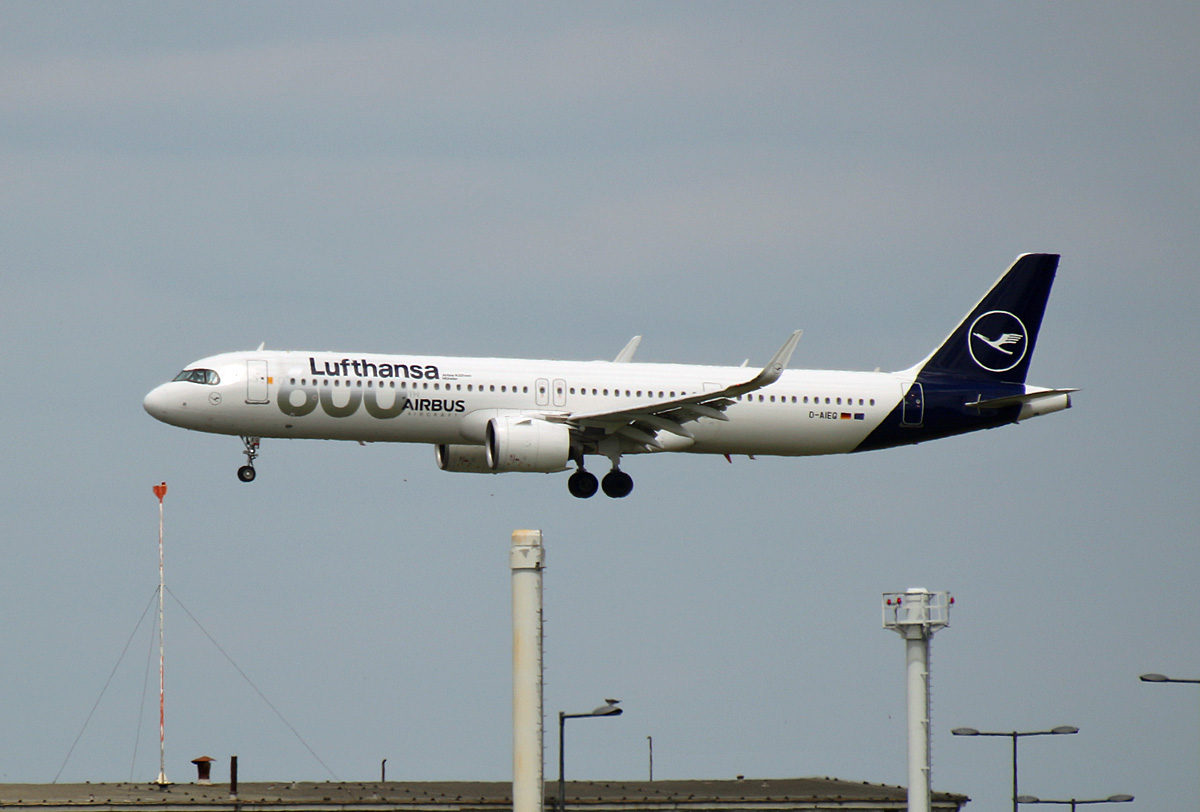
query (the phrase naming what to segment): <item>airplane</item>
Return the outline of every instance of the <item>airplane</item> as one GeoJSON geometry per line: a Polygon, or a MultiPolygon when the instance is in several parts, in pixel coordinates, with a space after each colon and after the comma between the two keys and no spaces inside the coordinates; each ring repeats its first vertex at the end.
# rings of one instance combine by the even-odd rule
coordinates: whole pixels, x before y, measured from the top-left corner
{"type": "Polygon", "coordinates": [[[619,467],[623,456],[669,452],[723,455],[805,456],[860,452],[902,446],[999,426],[1070,408],[1073,389],[1035,387],[1025,381],[1060,256],[1034,253],[1020,255],[939,347],[912,367],[896,372],[786,369],[802,331],[793,332],[763,368],[633,362],[641,337],[633,338],[613,361],[569,361],[303,351],[230,352],[200,359],[144,396],[144,410],[164,423],[196,431],[241,436],[247,463],[236,472],[243,483],[253,481],[262,437],[432,444],[437,465],[444,471],[478,473],[530,472],[553,473],[573,469],[567,488],[574,497],[589,498],[601,487],[607,496],[620,499],[633,491],[633,478],[619,467]],[[584,466],[587,456],[607,458],[612,468],[601,481],[584,466]]]}

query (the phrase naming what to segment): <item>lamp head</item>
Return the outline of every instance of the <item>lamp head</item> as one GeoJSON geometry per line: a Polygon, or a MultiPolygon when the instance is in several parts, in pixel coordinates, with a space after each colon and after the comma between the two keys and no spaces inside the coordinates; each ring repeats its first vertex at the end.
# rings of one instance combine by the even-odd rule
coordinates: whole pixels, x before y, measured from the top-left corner
{"type": "Polygon", "coordinates": [[[623,714],[623,709],[617,706],[620,700],[612,699],[605,699],[606,704],[594,709],[590,715],[597,716],[614,716],[623,714]]]}

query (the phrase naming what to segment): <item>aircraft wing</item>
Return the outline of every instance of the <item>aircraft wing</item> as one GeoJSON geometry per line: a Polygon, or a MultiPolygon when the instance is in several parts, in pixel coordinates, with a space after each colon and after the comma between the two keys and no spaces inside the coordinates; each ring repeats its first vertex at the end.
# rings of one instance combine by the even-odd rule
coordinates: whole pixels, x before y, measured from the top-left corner
{"type": "Polygon", "coordinates": [[[717,390],[672,399],[644,401],[619,410],[562,415],[558,418],[578,428],[602,428],[608,433],[618,433],[651,447],[662,447],[654,435],[660,430],[691,440],[693,435],[684,424],[705,417],[720,420],[728,420],[724,412],[737,396],[758,390],[777,381],[786,367],[802,334],[802,330],[796,330],[757,375],[747,381],[717,390]]]}
{"type": "Polygon", "coordinates": [[[642,336],[638,335],[633,337],[614,359],[614,363],[628,363],[632,361],[633,356],[641,342],[642,336]]]}

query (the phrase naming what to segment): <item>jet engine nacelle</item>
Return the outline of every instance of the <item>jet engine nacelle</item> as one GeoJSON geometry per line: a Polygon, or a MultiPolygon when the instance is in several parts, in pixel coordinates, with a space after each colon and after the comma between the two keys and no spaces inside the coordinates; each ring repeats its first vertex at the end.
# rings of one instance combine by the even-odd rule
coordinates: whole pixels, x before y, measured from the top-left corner
{"type": "Polygon", "coordinates": [[[451,445],[441,444],[435,446],[436,461],[440,470],[452,472],[487,473],[498,473],[487,466],[487,451],[483,445],[451,445]]]}
{"type": "Polygon", "coordinates": [[[526,472],[555,472],[567,469],[570,452],[570,430],[565,424],[549,422],[538,417],[521,415],[503,415],[492,418],[487,424],[485,448],[487,466],[493,472],[521,471],[526,472]]]}

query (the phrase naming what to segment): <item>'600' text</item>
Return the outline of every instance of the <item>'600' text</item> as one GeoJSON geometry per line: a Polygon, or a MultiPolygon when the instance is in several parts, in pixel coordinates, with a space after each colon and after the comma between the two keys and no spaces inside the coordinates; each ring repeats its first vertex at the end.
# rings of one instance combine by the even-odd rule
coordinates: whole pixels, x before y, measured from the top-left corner
{"type": "Polygon", "coordinates": [[[418,413],[465,413],[465,401],[436,398],[410,398],[400,392],[392,392],[391,397],[379,395],[389,390],[377,389],[356,390],[352,389],[333,390],[325,387],[313,387],[284,384],[280,388],[277,399],[280,410],[289,416],[300,417],[313,413],[319,405],[326,415],[337,418],[349,417],[363,407],[370,416],[379,419],[389,419],[397,417],[406,411],[418,413]],[[345,393],[344,403],[334,403],[334,392],[345,393]]]}

